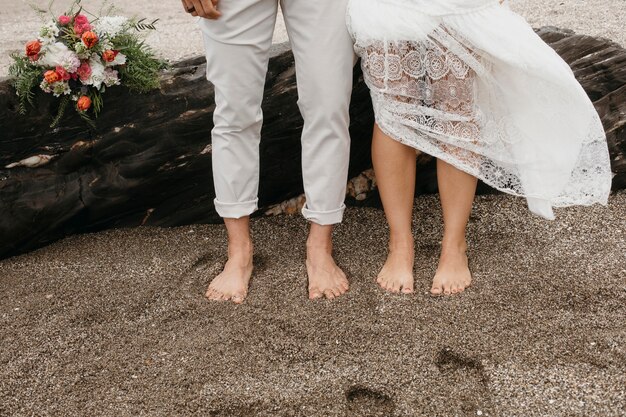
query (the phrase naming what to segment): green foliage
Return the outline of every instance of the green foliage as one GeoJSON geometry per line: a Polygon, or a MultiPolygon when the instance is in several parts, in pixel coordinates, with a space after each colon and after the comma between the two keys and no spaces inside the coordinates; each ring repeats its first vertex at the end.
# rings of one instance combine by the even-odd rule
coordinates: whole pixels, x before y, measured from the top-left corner
{"type": "Polygon", "coordinates": [[[88,113],[85,111],[78,111],[78,113],[81,118],[87,124],[93,129],[95,130],[96,129],[96,125],[94,119],[90,117],[88,113]]]}
{"type": "Polygon", "coordinates": [[[35,89],[40,83],[42,74],[41,69],[31,63],[30,59],[18,53],[14,53],[10,56],[15,60],[9,69],[9,73],[13,80],[13,85],[19,97],[19,107],[18,107],[20,114],[25,114],[28,103],[29,104],[34,107],[35,89]]]}
{"type": "Polygon", "coordinates": [[[90,97],[92,101],[93,110],[96,117],[99,115],[103,108],[104,104],[103,98],[101,92],[96,90],[92,90],[90,97]]]}
{"type": "Polygon", "coordinates": [[[151,49],[142,42],[137,35],[132,33],[124,33],[115,37],[112,41],[126,57],[127,64],[119,68],[119,71],[122,84],[128,87],[132,92],[145,93],[160,87],[159,78],[159,71],[165,68],[166,64],[162,61],[157,59],[151,49]]]}
{"type": "Polygon", "coordinates": [[[62,96],[60,100],[59,107],[57,113],[50,126],[52,128],[56,127],[60,122],[63,117],[68,106],[71,100],[68,96],[62,96]]]}

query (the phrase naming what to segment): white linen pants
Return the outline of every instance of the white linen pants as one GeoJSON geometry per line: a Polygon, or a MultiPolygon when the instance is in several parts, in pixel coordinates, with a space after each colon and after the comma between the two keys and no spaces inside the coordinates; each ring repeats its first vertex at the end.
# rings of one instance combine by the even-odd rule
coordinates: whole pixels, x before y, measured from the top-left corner
{"type": "Polygon", "coordinates": [[[302,213],[307,220],[323,225],[340,223],[343,217],[349,158],[349,108],[352,86],[354,57],[353,44],[345,23],[347,0],[223,0],[218,4],[223,16],[217,20],[198,19],[204,38],[207,56],[207,78],[215,87],[214,128],[212,132],[213,170],[216,195],[215,206],[219,215],[226,218],[239,218],[252,214],[258,207],[259,165],[259,144],[263,118],[261,107],[272,39],[280,1],[295,59],[299,100],[298,105],[304,119],[304,130],[302,136],[302,164],[306,203],[302,213]]]}

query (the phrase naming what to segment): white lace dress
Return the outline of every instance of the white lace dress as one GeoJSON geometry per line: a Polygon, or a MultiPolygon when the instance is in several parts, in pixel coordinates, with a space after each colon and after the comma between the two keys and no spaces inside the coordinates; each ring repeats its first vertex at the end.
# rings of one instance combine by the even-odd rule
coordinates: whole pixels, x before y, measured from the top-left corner
{"type": "Polygon", "coordinates": [[[355,40],[355,49],[361,58],[365,79],[371,90],[378,125],[386,134],[403,143],[441,159],[507,193],[526,197],[531,211],[545,218],[554,219],[553,207],[607,203],[612,177],[606,138],[600,119],[591,102],[566,63],[538,37],[524,19],[496,0],[352,0],[348,7],[348,25],[355,40]]]}

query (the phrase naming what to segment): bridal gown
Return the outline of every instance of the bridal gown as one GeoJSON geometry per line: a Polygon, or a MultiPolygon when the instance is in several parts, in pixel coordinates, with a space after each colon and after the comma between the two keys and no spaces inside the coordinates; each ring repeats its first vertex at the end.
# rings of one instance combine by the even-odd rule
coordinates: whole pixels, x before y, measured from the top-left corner
{"type": "Polygon", "coordinates": [[[365,80],[371,90],[377,123],[382,131],[394,139],[447,162],[503,192],[526,197],[531,212],[549,219],[554,219],[553,207],[577,205],[606,204],[611,187],[612,175],[606,137],[599,117],[590,100],[566,63],[538,37],[524,19],[496,0],[351,0],[348,7],[348,27],[355,41],[355,50],[361,58],[365,80]]]}

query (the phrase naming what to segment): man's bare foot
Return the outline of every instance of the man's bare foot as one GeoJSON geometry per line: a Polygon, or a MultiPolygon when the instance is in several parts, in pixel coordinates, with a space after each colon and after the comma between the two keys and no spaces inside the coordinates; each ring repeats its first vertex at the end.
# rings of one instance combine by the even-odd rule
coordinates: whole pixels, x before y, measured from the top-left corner
{"type": "Polygon", "coordinates": [[[438,268],[434,278],[431,290],[431,294],[436,295],[448,295],[460,293],[471,285],[472,277],[469,267],[466,253],[467,245],[463,244],[453,249],[445,247],[442,250],[438,268]]]}
{"type": "Polygon", "coordinates": [[[215,301],[231,301],[237,304],[242,304],[248,294],[248,287],[253,270],[253,249],[251,243],[237,245],[229,245],[229,258],[222,272],[213,279],[208,288],[205,296],[210,300],[215,301]]]}
{"type": "Polygon", "coordinates": [[[333,299],[346,293],[349,288],[348,280],[345,274],[336,264],[332,256],[332,246],[328,245],[317,245],[307,244],[307,257],[306,264],[309,282],[309,298],[313,300],[325,297],[329,299],[333,299]]]}
{"type": "Polygon", "coordinates": [[[390,245],[389,253],[385,264],[377,277],[377,283],[385,290],[394,293],[403,293],[408,294],[414,292],[414,278],[413,274],[414,260],[414,253],[413,242],[403,245],[390,245]]]}

